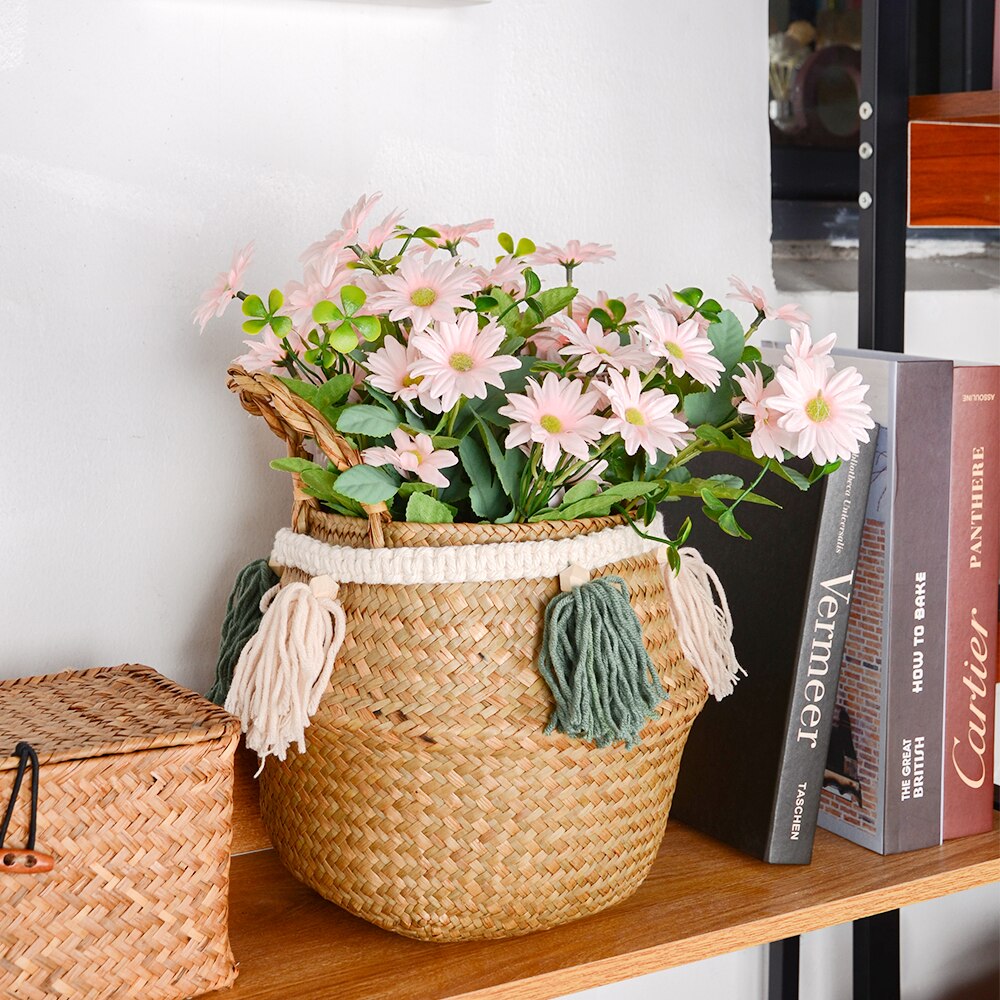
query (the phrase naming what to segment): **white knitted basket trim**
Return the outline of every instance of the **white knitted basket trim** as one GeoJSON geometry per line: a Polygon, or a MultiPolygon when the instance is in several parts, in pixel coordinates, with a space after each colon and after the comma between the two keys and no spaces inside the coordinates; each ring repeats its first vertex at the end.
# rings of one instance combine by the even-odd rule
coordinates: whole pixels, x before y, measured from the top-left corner
{"type": "MultiPolygon", "coordinates": [[[[567,539],[435,547],[428,546],[373,549],[363,549],[332,545],[285,528],[278,531],[270,559],[272,565],[298,569],[311,576],[328,575],[340,583],[381,584],[441,584],[555,577],[572,564],[591,570],[654,551],[662,544],[642,538],[627,524],[567,539]]],[[[663,535],[663,517],[658,513],[646,531],[651,535],[663,535]]]]}

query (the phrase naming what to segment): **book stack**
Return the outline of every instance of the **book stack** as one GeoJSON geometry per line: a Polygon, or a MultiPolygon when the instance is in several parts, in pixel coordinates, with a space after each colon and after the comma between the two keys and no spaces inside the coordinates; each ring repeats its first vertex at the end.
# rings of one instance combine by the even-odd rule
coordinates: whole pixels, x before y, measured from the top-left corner
{"type": "MultiPolygon", "coordinates": [[[[883,352],[835,351],[858,369],[871,388],[867,398],[878,426],[870,445],[805,494],[783,481],[766,493],[786,508],[779,519],[764,507],[740,515],[753,541],[740,543],[704,527],[692,541],[720,576],[733,612],[735,649],[748,674],[730,700],[709,704],[692,729],[672,810],[678,819],[769,862],[808,863],[817,824],[883,855],[920,848],[992,828],[994,719],[1000,558],[1000,366],[968,366],[883,352]]],[[[712,475],[712,456],[704,456],[696,476],[712,475]]],[[[765,347],[764,361],[776,364],[782,350],[765,347]]]]}

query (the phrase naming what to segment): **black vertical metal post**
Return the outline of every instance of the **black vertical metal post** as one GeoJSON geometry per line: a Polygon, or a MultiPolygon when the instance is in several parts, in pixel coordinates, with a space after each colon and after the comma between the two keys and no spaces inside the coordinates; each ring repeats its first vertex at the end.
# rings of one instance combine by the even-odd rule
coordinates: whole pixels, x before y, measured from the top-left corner
{"type": "Polygon", "coordinates": [[[768,1000],[799,1000],[799,974],[800,938],[796,936],[770,943],[768,953],[768,1000]]]}
{"type": "Polygon", "coordinates": [[[900,1000],[900,946],[899,913],[898,909],[854,921],[853,929],[854,949],[853,977],[853,1000],[900,1000]]]}
{"type": "Polygon", "coordinates": [[[859,274],[859,347],[902,352],[904,343],[904,306],[906,271],[907,165],[907,132],[909,84],[909,24],[911,0],[864,0],[862,7],[862,65],[859,150],[860,175],[859,274]]]}

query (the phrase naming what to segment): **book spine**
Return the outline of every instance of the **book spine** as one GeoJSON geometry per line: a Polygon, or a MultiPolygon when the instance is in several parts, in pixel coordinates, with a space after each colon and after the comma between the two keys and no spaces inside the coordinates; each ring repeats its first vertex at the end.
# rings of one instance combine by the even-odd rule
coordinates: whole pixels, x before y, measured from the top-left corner
{"type": "Polygon", "coordinates": [[[895,479],[887,557],[888,565],[887,678],[884,720],[883,853],[891,854],[941,843],[941,792],[942,778],[952,385],[951,362],[912,361],[898,364],[895,385],[895,479]]]}
{"type": "Polygon", "coordinates": [[[768,839],[767,860],[773,863],[807,864],[811,857],[825,770],[859,547],[861,541],[877,435],[873,434],[869,443],[861,445],[857,454],[843,463],[825,482],[807,591],[807,598],[792,683],[792,695],[768,839]]]}
{"type": "Polygon", "coordinates": [[[996,586],[1000,573],[1000,366],[956,367],[953,394],[949,579],[942,822],[944,840],[989,831],[992,827],[993,800],[992,773],[996,695],[992,666],[997,658],[996,586]]]}

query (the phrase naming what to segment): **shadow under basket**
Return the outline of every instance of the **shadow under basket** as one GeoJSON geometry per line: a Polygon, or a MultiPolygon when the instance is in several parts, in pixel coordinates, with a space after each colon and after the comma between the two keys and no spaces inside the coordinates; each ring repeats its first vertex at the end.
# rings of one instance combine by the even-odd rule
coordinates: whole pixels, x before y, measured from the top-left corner
{"type": "MultiPolygon", "coordinates": [[[[544,730],[553,708],[551,693],[535,667],[547,602],[560,590],[554,578],[435,585],[341,584],[339,596],[348,624],[332,681],[307,729],[305,753],[291,749],[284,763],[270,757],[261,777],[261,814],[282,861],[297,878],[345,909],[391,931],[424,940],[451,941],[515,936],[561,924],[616,904],[631,895],[645,879],[662,840],[688,730],[707,698],[706,683],[684,657],[677,640],[661,563],[651,553],[607,565],[594,575],[618,575],[626,581],[650,656],[669,695],[635,747],[599,747],[544,730]]],[[[616,517],[583,521],[509,525],[386,523],[384,546],[448,546],[563,539],[620,525],[616,517]]],[[[299,529],[331,545],[369,547],[368,522],[309,510],[299,529]]],[[[307,579],[299,570],[286,569],[281,582],[307,579]]]]}

